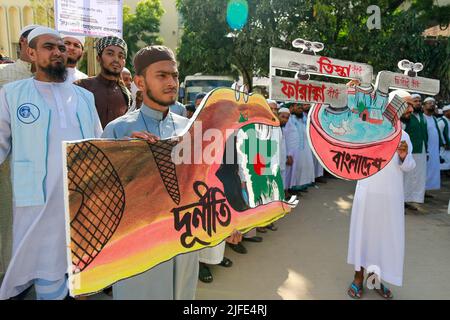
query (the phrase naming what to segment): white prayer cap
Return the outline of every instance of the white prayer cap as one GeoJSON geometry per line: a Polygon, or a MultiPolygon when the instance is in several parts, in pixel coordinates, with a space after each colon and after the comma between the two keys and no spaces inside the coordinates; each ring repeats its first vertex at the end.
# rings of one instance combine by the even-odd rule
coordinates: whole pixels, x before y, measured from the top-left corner
{"type": "Polygon", "coordinates": [[[54,29],[46,27],[40,26],[32,30],[28,36],[29,37],[27,39],[29,44],[33,39],[42,35],[53,35],[56,37],[57,37],[61,38],[61,34],[57,31],[54,29]]]}
{"type": "Polygon", "coordinates": [[[404,90],[398,89],[400,90],[395,90],[389,93],[388,102],[391,102],[395,95],[396,95],[402,98],[409,97],[414,97],[410,93],[404,90]]]}
{"type": "Polygon", "coordinates": [[[85,42],[85,37],[83,36],[68,35],[61,33],[61,35],[63,39],[66,38],[70,38],[75,39],[80,43],[83,48],[84,48],[85,42]]]}
{"type": "Polygon", "coordinates": [[[425,103],[430,101],[435,102],[435,99],[432,97],[429,97],[425,98],[423,102],[425,103]]]}
{"type": "Polygon", "coordinates": [[[125,72],[125,73],[129,73],[131,76],[131,74],[130,70],[125,67],[122,69],[122,73],[125,72]]]}
{"type": "Polygon", "coordinates": [[[443,112],[450,111],[450,104],[445,106],[444,106],[442,110],[443,112]]]}
{"type": "Polygon", "coordinates": [[[421,98],[420,94],[413,94],[411,95],[412,99],[416,99],[417,98],[421,99],[421,98]]]}
{"type": "Polygon", "coordinates": [[[437,109],[437,111],[436,111],[438,115],[443,115],[443,110],[441,109],[437,109]]]}
{"type": "Polygon", "coordinates": [[[290,112],[288,108],[283,107],[279,109],[278,112],[279,114],[284,113],[289,113],[290,115],[290,112]]]}
{"type": "Polygon", "coordinates": [[[277,105],[278,108],[278,103],[274,100],[270,99],[266,99],[267,103],[269,104],[273,103],[277,105]]]}
{"type": "Polygon", "coordinates": [[[20,36],[21,36],[28,31],[30,31],[38,27],[40,27],[40,25],[31,24],[33,25],[28,25],[22,28],[22,30],[20,32],[20,36]]]}

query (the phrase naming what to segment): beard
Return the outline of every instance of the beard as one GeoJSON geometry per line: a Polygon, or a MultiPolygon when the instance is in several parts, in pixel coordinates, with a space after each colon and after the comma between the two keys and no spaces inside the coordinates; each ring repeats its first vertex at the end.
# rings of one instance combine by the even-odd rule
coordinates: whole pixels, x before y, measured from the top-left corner
{"type": "Polygon", "coordinates": [[[149,99],[161,106],[167,107],[174,104],[176,101],[176,96],[173,100],[169,101],[163,101],[155,97],[152,92],[149,85],[148,84],[146,79],[145,82],[145,90],[146,88],[145,94],[148,98],[149,99]]]}
{"type": "Polygon", "coordinates": [[[67,76],[67,71],[65,65],[61,63],[54,66],[50,64],[46,67],[40,67],[45,74],[50,78],[50,80],[57,82],[63,82],[66,80],[67,76]]]}
{"type": "Polygon", "coordinates": [[[67,57],[67,64],[70,65],[75,65],[81,60],[82,56],[80,56],[76,59],[74,59],[70,57],[67,57]]]}
{"type": "Polygon", "coordinates": [[[301,119],[301,117],[302,119],[304,115],[302,111],[300,114],[295,113],[296,117],[301,119]]]}
{"type": "Polygon", "coordinates": [[[159,105],[167,107],[174,104],[176,102],[176,98],[172,99],[174,100],[168,101],[167,102],[156,98],[152,93],[150,89],[147,86],[146,94],[148,98],[159,105]]]}
{"type": "Polygon", "coordinates": [[[103,73],[109,76],[113,76],[117,77],[120,76],[121,72],[121,71],[118,72],[112,71],[104,67],[101,69],[103,69],[103,73]]]}
{"type": "Polygon", "coordinates": [[[406,115],[402,115],[400,118],[400,121],[403,123],[408,123],[410,120],[410,116],[412,115],[404,116],[406,115]]]}

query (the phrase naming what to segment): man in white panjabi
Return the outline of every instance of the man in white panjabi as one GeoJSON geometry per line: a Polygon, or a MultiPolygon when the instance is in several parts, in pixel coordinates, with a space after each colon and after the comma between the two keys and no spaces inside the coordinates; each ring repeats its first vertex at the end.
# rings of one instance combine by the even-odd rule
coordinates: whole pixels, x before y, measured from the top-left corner
{"type": "Polygon", "coordinates": [[[82,72],[77,69],[77,64],[81,59],[83,55],[84,44],[85,42],[85,38],[81,36],[63,35],[63,40],[67,50],[67,65],[66,63],[67,71],[67,75],[66,82],[72,83],[78,80],[88,78],[88,76],[82,72]]]}
{"type": "Polygon", "coordinates": [[[58,32],[47,27],[37,27],[28,35],[29,55],[36,67],[35,77],[18,81],[5,85],[0,92],[0,164],[11,154],[11,176],[13,191],[13,240],[12,257],[0,289],[0,299],[13,298],[34,284],[37,299],[53,300],[64,299],[68,292],[66,276],[67,268],[67,256],[63,189],[62,141],[100,137],[102,129],[95,107],[93,95],[85,90],[64,82],[66,74],[66,48],[58,32]]]}
{"type": "Polygon", "coordinates": [[[300,191],[305,192],[307,188],[314,180],[314,167],[311,149],[310,149],[306,133],[306,122],[304,118],[303,109],[300,104],[295,103],[290,105],[291,115],[285,129],[286,137],[287,155],[292,157],[293,161],[292,166],[287,166],[286,171],[287,179],[289,182],[288,188],[295,192],[300,191]]]}
{"type": "Polygon", "coordinates": [[[409,119],[402,119],[403,127],[404,130],[409,136],[413,146],[412,152],[416,165],[415,169],[404,174],[405,207],[416,211],[419,210],[408,202],[419,203],[424,203],[424,200],[427,171],[427,146],[428,142],[427,123],[422,111],[421,102],[421,96],[418,94],[411,95],[413,108],[414,110],[409,119]]]}
{"type": "MultiPolygon", "coordinates": [[[[428,149],[427,172],[426,185],[425,190],[439,190],[441,182],[440,179],[440,147],[443,145],[437,120],[435,116],[434,117],[436,107],[434,98],[430,97],[424,99],[423,107],[424,111],[424,116],[427,122],[428,142],[428,149]]],[[[424,197],[428,197],[427,193],[424,197]]],[[[430,194],[429,197],[433,197],[430,194]]]]}
{"type": "MultiPolygon", "coordinates": [[[[12,190],[10,178],[10,161],[8,159],[0,165],[0,286],[11,257],[12,243],[12,223],[13,217],[12,210],[12,190]]],[[[28,43],[27,38],[29,34],[38,25],[26,25],[20,32],[20,36],[18,40],[18,45],[20,50],[19,57],[14,64],[0,64],[0,89],[8,83],[32,77],[35,70],[27,53],[28,43]]]]}
{"type": "MultiPolygon", "coordinates": [[[[372,282],[372,275],[382,280],[397,286],[402,286],[403,274],[405,235],[404,195],[403,184],[403,173],[415,169],[415,163],[412,153],[412,145],[407,133],[402,131],[401,141],[393,158],[385,168],[374,175],[362,180],[358,181],[355,192],[352,211],[349,236],[348,257],[347,262],[354,266],[355,274],[354,279],[347,292],[350,297],[357,299],[361,298],[363,292],[364,274],[365,268],[369,274],[368,282],[372,282]]],[[[401,118],[410,118],[413,110],[409,93],[402,90],[397,90],[389,93],[389,102],[397,95],[404,99],[410,105],[401,118]]],[[[390,290],[380,281],[378,288],[375,282],[375,289],[384,299],[391,299],[393,296],[390,290]]]]}
{"type": "Polygon", "coordinates": [[[278,114],[280,125],[282,132],[282,137],[280,158],[280,169],[284,187],[285,191],[285,198],[289,198],[288,189],[287,191],[289,182],[286,178],[286,165],[292,165],[292,156],[288,157],[287,153],[286,138],[285,129],[286,131],[286,125],[289,120],[290,116],[290,112],[288,108],[283,107],[279,109],[278,114]]]}
{"type": "MultiPolygon", "coordinates": [[[[308,142],[307,146],[311,152],[313,160],[314,172],[314,181],[312,182],[319,183],[326,183],[326,181],[323,177],[324,173],[324,169],[312,150],[311,149],[308,142]]],[[[303,119],[306,126],[308,115],[312,106],[311,104],[303,104],[304,117],[303,119]]]]}
{"type": "Polygon", "coordinates": [[[450,140],[450,105],[446,105],[442,110],[444,115],[438,120],[438,124],[444,145],[441,149],[440,155],[444,162],[440,166],[441,171],[446,171],[448,176],[450,173],[450,140]]]}

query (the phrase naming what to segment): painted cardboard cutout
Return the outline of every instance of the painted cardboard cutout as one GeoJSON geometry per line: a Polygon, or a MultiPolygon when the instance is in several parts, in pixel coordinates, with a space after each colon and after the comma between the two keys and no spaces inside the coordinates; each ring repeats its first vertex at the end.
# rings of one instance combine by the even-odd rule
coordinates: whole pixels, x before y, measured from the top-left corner
{"type": "Polygon", "coordinates": [[[389,89],[401,89],[435,96],[439,91],[439,80],[418,77],[417,72],[423,69],[422,64],[403,60],[398,64],[404,74],[383,71],[378,74],[375,85],[371,84],[374,69],[369,65],[314,55],[321,50],[317,43],[308,45],[302,38],[293,41],[293,46],[303,48],[302,53],[272,48],[270,49],[271,77],[270,99],[313,104],[308,115],[307,132],[310,145],[316,157],[329,172],[342,179],[357,180],[366,178],[382,170],[392,158],[400,142],[401,136],[401,124],[399,120],[407,106],[404,100],[397,96],[388,104],[389,89]],[[310,80],[309,73],[330,77],[359,80],[360,85],[350,88],[345,85],[310,80]],[[295,79],[276,76],[276,70],[296,71],[295,79]]]}
{"type": "Polygon", "coordinates": [[[67,154],[66,159],[66,221],[68,245],[70,292],[72,296],[94,293],[120,280],[139,274],[179,254],[217,245],[229,236],[234,229],[244,232],[256,227],[266,225],[282,217],[299,202],[293,197],[289,202],[285,202],[282,181],[279,168],[279,152],[280,132],[279,121],[272,113],[263,96],[256,94],[250,95],[230,89],[221,88],[210,92],[196,111],[189,125],[179,137],[152,144],[139,140],[88,140],[66,143],[67,154]],[[218,142],[215,157],[219,160],[209,164],[202,160],[202,154],[211,152],[211,141],[203,134],[212,128],[225,139],[218,142]],[[177,162],[182,158],[188,160],[189,164],[177,162]],[[183,154],[179,157],[171,157],[178,152],[183,154]]]}

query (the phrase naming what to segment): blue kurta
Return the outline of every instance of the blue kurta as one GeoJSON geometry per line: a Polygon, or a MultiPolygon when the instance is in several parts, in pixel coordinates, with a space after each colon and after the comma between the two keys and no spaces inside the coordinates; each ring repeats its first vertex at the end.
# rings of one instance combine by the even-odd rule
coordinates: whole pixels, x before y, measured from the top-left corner
{"type": "MultiPolygon", "coordinates": [[[[113,285],[113,296],[115,300],[130,299],[139,299],[143,300],[154,299],[162,299],[166,300],[175,299],[194,299],[197,285],[199,262],[198,251],[179,255],[141,274],[128,279],[123,280],[113,285]]],[[[163,139],[181,135],[189,122],[188,119],[173,113],[169,111],[165,118],[162,112],[154,110],[143,104],[140,109],[129,113],[113,121],[107,125],[102,136],[104,138],[114,138],[118,139],[131,136],[132,132],[139,131],[147,131],[163,139]]]]}

